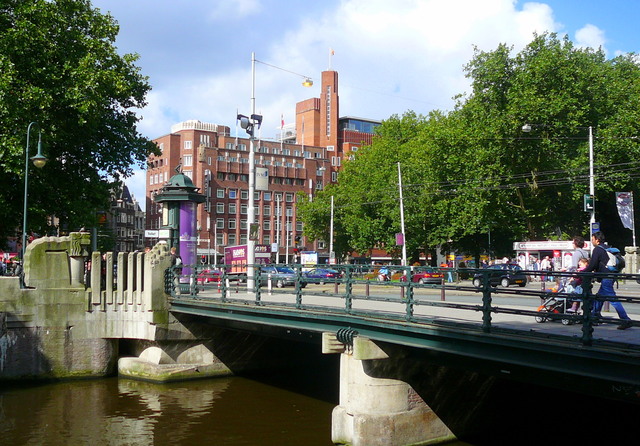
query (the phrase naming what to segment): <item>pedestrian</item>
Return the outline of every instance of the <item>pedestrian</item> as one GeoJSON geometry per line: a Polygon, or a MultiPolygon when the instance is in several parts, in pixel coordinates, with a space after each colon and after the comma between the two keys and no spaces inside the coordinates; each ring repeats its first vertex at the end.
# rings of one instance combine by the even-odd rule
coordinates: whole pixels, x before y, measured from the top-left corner
{"type": "Polygon", "coordinates": [[[547,278],[546,276],[547,272],[551,269],[551,263],[549,257],[550,256],[545,256],[543,260],[542,260],[540,264],[540,268],[542,272],[541,280],[545,282],[547,278]]]}
{"type": "Polygon", "coordinates": [[[177,248],[175,247],[171,247],[170,251],[171,263],[172,266],[179,265],[183,262],[181,258],[177,253],[177,248]]]}
{"type": "Polygon", "coordinates": [[[578,235],[579,236],[574,236],[573,241],[574,250],[572,254],[571,265],[568,271],[575,271],[578,269],[579,261],[584,258],[588,260],[590,257],[589,252],[585,248],[585,241],[583,237],[578,235]]]}
{"type": "MultiPolygon", "coordinates": [[[[590,261],[585,271],[589,272],[606,273],[611,274],[611,271],[606,267],[609,260],[609,256],[606,250],[605,235],[600,230],[592,234],[592,243],[594,247],[590,261]]],[[[598,280],[602,281],[596,296],[605,298],[613,306],[622,322],[618,325],[617,329],[622,330],[628,329],[633,325],[621,302],[617,300],[614,288],[614,279],[609,276],[598,280]]],[[[596,300],[593,305],[592,313],[596,318],[601,318],[601,310],[604,302],[600,300],[596,300]]]]}

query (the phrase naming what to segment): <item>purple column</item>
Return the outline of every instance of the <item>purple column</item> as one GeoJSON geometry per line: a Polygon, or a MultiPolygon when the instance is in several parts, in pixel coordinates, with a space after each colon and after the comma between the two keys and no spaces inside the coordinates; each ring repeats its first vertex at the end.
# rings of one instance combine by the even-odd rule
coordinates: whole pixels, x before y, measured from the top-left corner
{"type": "MultiPolygon", "coordinates": [[[[196,229],[196,203],[190,201],[180,202],[179,238],[179,253],[184,265],[196,265],[196,248],[197,244],[196,229]]],[[[191,273],[191,268],[183,268],[183,275],[188,277],[191,273]]]]}

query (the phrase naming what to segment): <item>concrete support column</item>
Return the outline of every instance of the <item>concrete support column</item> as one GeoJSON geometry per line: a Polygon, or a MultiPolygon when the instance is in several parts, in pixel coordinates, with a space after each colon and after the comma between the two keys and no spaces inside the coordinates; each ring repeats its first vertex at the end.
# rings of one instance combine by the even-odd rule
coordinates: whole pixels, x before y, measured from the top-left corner
{"type": "Polygon", "coordinates": [[[434,444],[456,439],[453,434],[407,383],[397,380],[372,377],[367,371],[378,361],[385,361],[386,355],[372,341],[356,336],[352,351],[347,350],[341,354],[340,375],[340,390],[339,405],[334,410],[332,416],[332,442],[339,444],[349,444],[355,446],[397,446],[419,444],[434,444]]]}

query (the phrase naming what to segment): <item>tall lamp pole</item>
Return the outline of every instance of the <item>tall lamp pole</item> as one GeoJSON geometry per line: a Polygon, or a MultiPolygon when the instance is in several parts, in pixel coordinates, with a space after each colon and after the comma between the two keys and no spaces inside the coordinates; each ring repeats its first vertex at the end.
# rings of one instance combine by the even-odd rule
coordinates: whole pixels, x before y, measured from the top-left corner
{"type": "MultiPolygon", "coordinates": [[[[402,180],[400,162],[397,163],[398,171],[399,190],[400,204],[401,230],[402,234],[402,266],[407,266],[406,234],[405,231],[404,208],[403,199],[402,180]]],[[[406,269],[404,269],[404,273],[406,276],[406,269]]]]}
{"type": "Polygon", "coordinates": [[[255,66],[257,62],[270,66],[277,69],[291,73],[304,78],[302,85],[306,87],[312,86],[313,82],[309,77],[272,65],[256,60],[255,56],[255,52],[252,52],[251,67],[252,86],[251,97],[251,113],[250,117],[238,114],[237,119],[240,123],[241,127],[246,131],[249,136],[250,143],[249,154],[249,177],[248,181],[249,195],[247,229],[247,291],[252,292],[255,284],[254,277],[255,249],[255,240],[253,236],[258,233],[255,221],[255,167],[254,132],[257,127],[259,130],[262,120],[262,116],[255,113],[255,83],[256,71],[255,66]]]}
{"type": "Polygon", "coordinates": [[[22,266],[20,277],[20,288],[22,289],[26,288],[24,267],[26,247],[28,197],[28,185],[29,159],[29,147],[31,127],[35,124],[38,128],[38,137],[37,154],[31,158],[32,161],[37,168],[42,168],[48,160],[42,153],[41,130],[39,124],[36,122],[32,122],[28,125],[27,134],[27,138],[25,152],[25,173],[24,196],[23,219],[21,256],[22,266]]]}
{"type": "Polygon", "coordinates": [[[592,205],[590,213],[590,234],[593,230],[593,226],[595,222],[595,193],[594,170],[594,156],[593,135],[593,131],[592,126],[588,126],[589,136],[589,193],[592,198],[592,205]]]}

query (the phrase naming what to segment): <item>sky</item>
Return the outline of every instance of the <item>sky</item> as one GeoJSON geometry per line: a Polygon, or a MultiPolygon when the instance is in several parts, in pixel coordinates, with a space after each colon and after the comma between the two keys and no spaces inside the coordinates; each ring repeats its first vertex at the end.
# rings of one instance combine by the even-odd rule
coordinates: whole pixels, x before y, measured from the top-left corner
{"type": "MultiPolygon", "coordinates": [[[[236,113],[251,114],[252,78],[251,54],[255,52],[255,94],[256,112],[263,115],[262,138],[269,139],[278,136],[282,118],[286,123],[295,123],[295,103],[319,95],[321,72],[332,68],[339,74],[340,115],[382,120],[411,111],[425,115],[432,110],[452,110],[455,96],[471,91],[463,68],[472,58],[474,50],[491,51],[503,42],[518,52],[532,40],[534,33],[553,32],[566,36],[579,47],[603,48],[609,58],[628,52],[640,53],[640,34],[636,31],[640,2],[624,0],[552,0],[535,2],[511,0],[335,0],[309,1],[287,0],[92,0],[93,6],[112,15],[121,28],[115,45],[120,53],[137,53],[140,57],[137,63],[153,88],[147,97],[147,106],[139,111],[141,133],[152,139],[168,134],[173,124],[192,119],[229,126],[236,133],[236,113]],[[305,76],[317,82],[309,89],[301,85],[305,76]]],[[[144,207],[145,173],[137,169],[135,175],[126,181],[131,191],[144,207]]]]}

